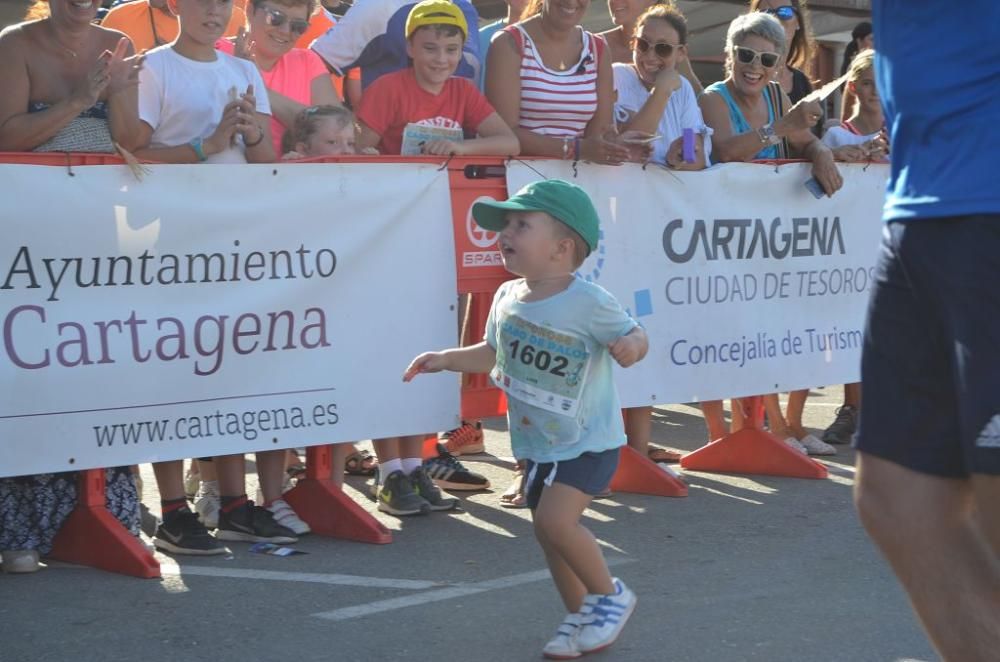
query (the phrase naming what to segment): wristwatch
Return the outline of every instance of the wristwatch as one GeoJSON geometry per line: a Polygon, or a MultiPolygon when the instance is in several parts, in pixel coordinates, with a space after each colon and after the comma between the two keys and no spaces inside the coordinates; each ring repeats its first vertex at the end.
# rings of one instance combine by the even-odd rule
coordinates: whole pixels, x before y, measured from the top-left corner
{"type": "Polygon", "coordinates": [[[198,158],[199,162],[205,162],[207,158],[203,148],[203,141],[200,137],[196,137],[196,138],[190,141],[189,145],[193,150],[198,158]]]}
{"type": "Polygon", "coordinates": [[[776,135],[775,130],[772,123],[769,122],[757,130],[757,134],[762,144],[771,145],[777,144],[782,139],[776,135]]]}

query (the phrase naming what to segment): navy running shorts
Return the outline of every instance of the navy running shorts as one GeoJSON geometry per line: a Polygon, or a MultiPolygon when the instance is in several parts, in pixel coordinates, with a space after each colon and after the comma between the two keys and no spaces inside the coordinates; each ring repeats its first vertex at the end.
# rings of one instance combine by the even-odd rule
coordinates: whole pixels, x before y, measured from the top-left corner
{"type": "Polygon", "coordinates": [[[1000,214],[892,222],[885,227],[869,305],[862,359],[862,403],[856,449],[916,471],[943,477],[963,478],[972,473],[1000,475],[1000,214]]]}
{"type": "Polygon", "coordinates": [[[525,493],[526,503],[531,510],[536,510],[546,483],[558,482],[572,487],[592,496],[599,495],[607,489],[618,466],[620,448],[615,448],[601,452],[586,452],[576,458],[570,460],[548,463],[536,463],[530,460],[526,462],[526,479],[525,493]],[[554,476],[548,480],[554,470],[554,476]]]}

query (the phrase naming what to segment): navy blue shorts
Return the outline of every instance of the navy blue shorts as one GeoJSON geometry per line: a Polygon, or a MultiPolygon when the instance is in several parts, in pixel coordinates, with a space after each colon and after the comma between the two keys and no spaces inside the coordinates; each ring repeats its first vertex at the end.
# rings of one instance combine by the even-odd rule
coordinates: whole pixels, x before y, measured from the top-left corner
{"type": "Polygon", "coordinates": [[[959,478],[974,473],[1000,475],[1000,215],[973,216],[888,223],[885,229],[868,312],[862,360],[862,405],[856,449],[922,473],[959,478]]]}
{"type": "Polygon", "coordinates": [[[555,475],[550,482],[561,483],[572,487],[592,496],[599,495],[607,489],[618,466],[620,448],[615,448],[601,452],[586,452],[574,459],[550,463],[536,463],[528,460],[525,467],[526,477],[525,496],[528,507],[533,511],[537,508],[546,481],[554,469],[555,475]]]}

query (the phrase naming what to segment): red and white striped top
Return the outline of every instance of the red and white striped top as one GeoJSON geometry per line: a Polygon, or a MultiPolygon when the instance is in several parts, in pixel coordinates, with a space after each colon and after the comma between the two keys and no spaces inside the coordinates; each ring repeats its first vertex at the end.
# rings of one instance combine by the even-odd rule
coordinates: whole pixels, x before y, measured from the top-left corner
{"type": "Polygon", "coordinates": [[[577,137],[582,136],[587,125],[597,110],[597,92],[598,60],[602,53],[603,40],[579,27],[583,40],[583,48],[578,62],[563,71],[552,70],[544,64],[530,36],[520,25],[513,25],[505,29],[514,39],[522,54],[520,71],[521,89],[519,127],[544,135],[577,137]]]}

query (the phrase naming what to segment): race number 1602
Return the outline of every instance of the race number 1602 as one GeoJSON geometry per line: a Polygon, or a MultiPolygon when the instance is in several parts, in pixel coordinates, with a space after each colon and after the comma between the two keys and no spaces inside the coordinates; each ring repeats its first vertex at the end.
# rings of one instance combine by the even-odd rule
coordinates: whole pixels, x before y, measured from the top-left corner
{"type": "Polygon", "coordinates": [[[525,365],[533,366],[539,370],[548,372],[554,375],[562,377],[567,376],[566,369],[570,362],[565,356],[553,356],[549,351],[537,349],[531,344],[522,344],[518,339],[509,343],[511,350],[511,360],[518,360],[525,365]]]}

